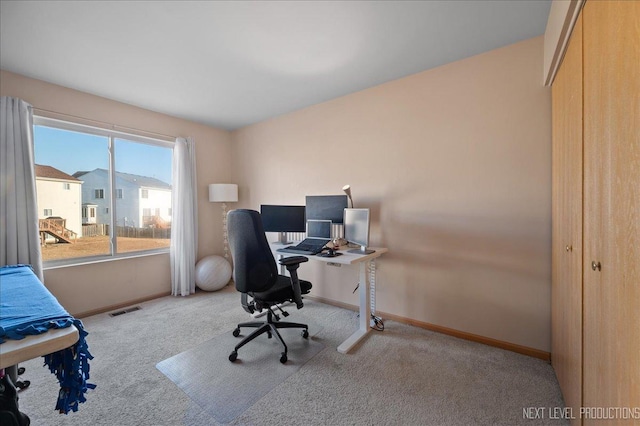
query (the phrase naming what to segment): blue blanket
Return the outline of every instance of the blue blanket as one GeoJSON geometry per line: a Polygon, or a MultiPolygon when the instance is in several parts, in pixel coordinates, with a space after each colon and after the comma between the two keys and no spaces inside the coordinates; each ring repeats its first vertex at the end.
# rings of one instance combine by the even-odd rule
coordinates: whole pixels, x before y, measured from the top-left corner
{"type": "Polygon", "coordinates": [[[78,410],[78,404],[86,401],[85,394],[88,389],[92,389],[96,386],[87,382],[89,378],[89,360],[93,358],[89,351],[85,338],[88,334],[84,329],[82,322],[72,317],[38,279],[29,265],[14,265],[0,267],[0,344],[7,339],[19,340],[29,335],[41,334],[51,329],[65,328],[73,325],[78,329],[79,339],[72,347],[44,356],[44,362],[57,377],[61,387],[56,407],[62,414],[78,410]]]}

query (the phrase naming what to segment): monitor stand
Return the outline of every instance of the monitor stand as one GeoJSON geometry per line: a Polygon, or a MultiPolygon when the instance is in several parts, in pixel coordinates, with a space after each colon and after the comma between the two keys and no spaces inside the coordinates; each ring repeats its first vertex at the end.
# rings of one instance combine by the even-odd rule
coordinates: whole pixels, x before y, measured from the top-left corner
{"type": "Polygon", "coordinates": [[[375,250],[365,248],[367,247],[365,246],[360,246],[360,248],[358,249],[352,249],[347,251],[348,253],[359,254],[363,255],[375,253],[375,250]]]}
{"type": "Polygon", "coordinates": [[[287,238],[287,232],[279,232],[278,235],[278,241],[274,242],[274,244],[280,244],[284,245],[287,244],[291,244],[291,241],[288,241],[287,238]]]}

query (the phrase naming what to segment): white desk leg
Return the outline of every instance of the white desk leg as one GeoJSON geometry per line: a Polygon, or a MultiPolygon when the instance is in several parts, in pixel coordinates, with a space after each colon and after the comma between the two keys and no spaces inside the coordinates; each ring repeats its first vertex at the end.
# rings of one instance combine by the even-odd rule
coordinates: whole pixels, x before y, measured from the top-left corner
{"type": "Polygon", "coordinates": [[[337,348],[338,352],[343,353],[347,353],[361,340],[367,335],[370,330],[370,325],[369,327],[371,313],[370,308],[370,288],[368,280],[367,268],[369,262],[361,262],[359,265],[359,326],[358,330],[354,333],[337,348]]]}

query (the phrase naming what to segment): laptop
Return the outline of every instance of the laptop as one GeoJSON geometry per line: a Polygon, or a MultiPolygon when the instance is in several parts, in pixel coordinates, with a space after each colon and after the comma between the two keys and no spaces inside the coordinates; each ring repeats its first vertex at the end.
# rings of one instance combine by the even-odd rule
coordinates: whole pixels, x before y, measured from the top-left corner
{"type": "Polygon", "coordinates": [[[303,254],[316,254],[321,252],[325,245],[331,241],[331,226],[332,222],[329,220],[307,220],[307,237],[298,244],[294,246],[290,246],[279,249],[276,251],[303,254]]]}

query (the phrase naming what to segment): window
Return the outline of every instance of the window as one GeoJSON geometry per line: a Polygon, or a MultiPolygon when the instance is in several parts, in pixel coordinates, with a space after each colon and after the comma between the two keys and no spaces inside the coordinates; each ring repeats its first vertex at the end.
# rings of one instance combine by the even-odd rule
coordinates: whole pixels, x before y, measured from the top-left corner
{"type": "MultiPolygon", "coordinates": [[[[101,257],[121,255],[125,253],[153,250],[168,250],[170,243],[171,215],[161,215],[146,224],[144,220],[146,211],[167,211],[171,204],[171,192],[173,143],[105,129],[41,117],[34,117],[35,164],[50,166],[77,179],[77,183],[54,183],[38,193],[38,204],[48,203],[50,208],[44,209],[45,216],[51,216],[54,209],[67,228],[78,236],[74,244],[49,243],[42,249],[43,261],[65,264],[73,263],[75,258],[101,257]],[[146,198],[124,197],[125,193],[141,193],[146,192],[146,198]]],[[[38,183],[48,185],[50,181],[38,183]]]]}
{"type": "Polygon", "coordinates": [[[150,198],[149,197],[149,191],[146,189],[142,189],[141,192],[141,198],[146,199],[150,198]]]}

